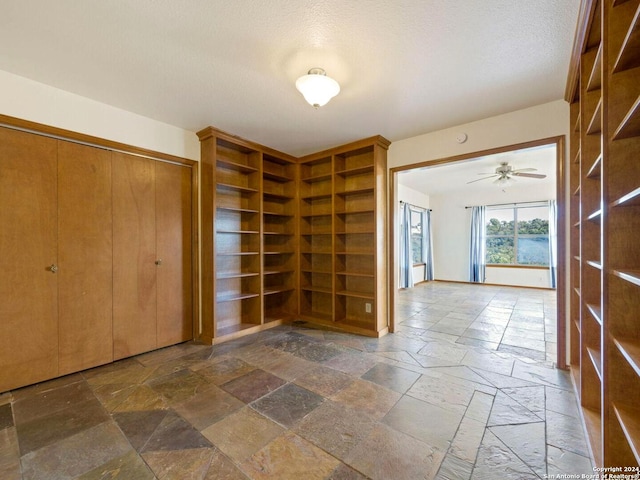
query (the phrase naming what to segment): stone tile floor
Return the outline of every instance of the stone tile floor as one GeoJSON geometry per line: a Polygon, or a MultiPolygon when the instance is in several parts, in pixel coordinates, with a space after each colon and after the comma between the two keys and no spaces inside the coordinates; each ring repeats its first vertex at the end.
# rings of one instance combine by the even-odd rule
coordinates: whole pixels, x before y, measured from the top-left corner
{"type": "Polygon", "coordinates": [[[213,347],[183,344],[0,395],[0,475],[1,479],[228,479],[542,479],[547,475],[592,473],[592,469],[568,372],[555,370],[555,292],[433,282],[399,292],[398,307],[402,321],[394,334],[374,339],[310,328],[304,325],[284,326],[213,347]]]}

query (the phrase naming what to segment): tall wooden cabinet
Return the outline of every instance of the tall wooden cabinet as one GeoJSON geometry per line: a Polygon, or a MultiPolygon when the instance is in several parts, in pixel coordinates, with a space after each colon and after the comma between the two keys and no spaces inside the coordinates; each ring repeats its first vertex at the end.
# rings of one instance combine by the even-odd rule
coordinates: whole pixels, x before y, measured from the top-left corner
{"type": "Polygon", "coordinates": [[[387,332],[385,219],[386,215],[386,151],[390,143],[381,137],[375,137],[298,159],[209,127],[198,133],[201,143],[202,188],[201,193],[202,254],[203,340],[215,343],[298,319],[377,337],[387,332]]]}
{"type": "Polygon", "coordinates": [[[570,210],[572,228],[571,295],[570,360],[595,461],[599,466],[612,467],[640,465],[640,416],[636,400],[640,394],[640,226],[640,68],[640,0],[602,0],[583,3],[574,49],[576,53],[566,97],[571,103],[571,189],[573,193],[570,210]]]}
{"type": "Polygon", "coordinates": [[[0,127],[0,254],[3,269],[0,284],[0,392],[111,362],[115,359],[192,339],[191,167],[153,161],[83,144],[0,127]]]}

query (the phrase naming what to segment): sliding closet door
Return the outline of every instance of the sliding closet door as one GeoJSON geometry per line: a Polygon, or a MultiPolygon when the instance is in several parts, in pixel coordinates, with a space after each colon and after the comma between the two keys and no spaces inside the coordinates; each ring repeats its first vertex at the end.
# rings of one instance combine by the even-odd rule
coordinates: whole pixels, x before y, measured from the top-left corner
{"type": "Polygon", "coordinates": [[[158,258],[157,279],[158,285],[157,296],[158,348],[193,339],[192,273],[191,240],[192,197],[191,188],[191,168],[156,161],[156,253],[158,258]]]}
{"type": "Polygon", "coordinates": [[[113,210],[114,298],[113,322],[114,334],[114,360],[156,349],[156,257],[155,188],[155,161],[120,153],[113,153],[113,210]]]}
{"type": "Polygon", "coordinates": [[[0,127],[0,256],[2,267],[0,278],[0,375],[0,392],[53,377],[58,374],[57,274],[50,268],[57,263],[57,218],[56,199],[57,195],[56,140],[0,127]]]}
{"type": "Polygon", "coordinates": [[[66,374],[110,362],[113,358],[112,321],[112,232],[111,151],[58,140],[58,211],[59,279],[59,375],[66,374]]]}

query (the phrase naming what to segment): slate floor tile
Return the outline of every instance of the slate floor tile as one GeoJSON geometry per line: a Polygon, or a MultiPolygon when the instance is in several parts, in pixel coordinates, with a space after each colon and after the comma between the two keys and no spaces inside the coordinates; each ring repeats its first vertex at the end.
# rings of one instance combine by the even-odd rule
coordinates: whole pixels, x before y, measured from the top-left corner
{"type": "Polygon", "coordinates": [[[382,418],[394,406],[401,396],[400,394],[378,385],[362,380],[356,380],[349,385],[331,397],[331,400],[359,410],[371,416],[376,419],[382,418]]]}
{"type": "Polygon", "coordinates": [[[353,381],[353,377],[342,372],[323,366],[319,366],[303,376],[296,379],[295,383],[324,397],[328,397],[343,389],[353,381]]]}
{"type": "Polygon", "coordinates": [[[288,384],[259,399],[250,405],[263,415],[284,426],[290,428],[296,423],[310,413],[324,401],[323,397],[306,389],[294,384],[288,384]]]}
{"type": "Polygon", "coordinates": [[[211,447],[211,443],[197,430],[176,413],[169,411],[149,438],[140,452],[147,452],[194,449],[205,448],[211,447]]]}
{"type": "Polygon", "coordinates": [[[404,393],[420,378],[420,374],[412,371],[383,363],[379,363],[361,376],[362,379],[367,380],[400,393],[404,393]]]}
{"type": "Polygon", "coordinates": [[[256,369],[242,376],[221,385],[222,389],[230,393],[245,403],[249,403],[284,385],[286,381],[272,374],[260,369],[256,369]]]}

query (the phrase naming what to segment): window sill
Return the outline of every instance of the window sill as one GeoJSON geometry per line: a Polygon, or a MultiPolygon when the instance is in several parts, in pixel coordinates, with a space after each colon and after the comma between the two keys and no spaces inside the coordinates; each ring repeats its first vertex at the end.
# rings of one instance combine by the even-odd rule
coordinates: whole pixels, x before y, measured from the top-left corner
{"type": "Polygon", "coordinates": [[[504,268],[527,269],[538,269],[549,270],[550,266],[530,265],[523,265],[503,264],[486,264],[486,267],[497,268],[504,268]]]}

